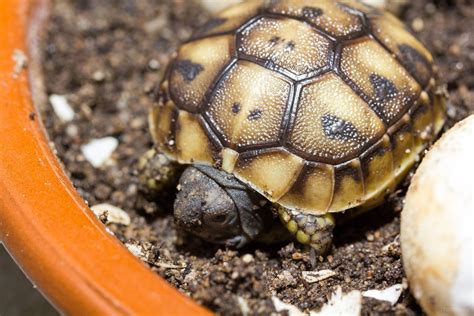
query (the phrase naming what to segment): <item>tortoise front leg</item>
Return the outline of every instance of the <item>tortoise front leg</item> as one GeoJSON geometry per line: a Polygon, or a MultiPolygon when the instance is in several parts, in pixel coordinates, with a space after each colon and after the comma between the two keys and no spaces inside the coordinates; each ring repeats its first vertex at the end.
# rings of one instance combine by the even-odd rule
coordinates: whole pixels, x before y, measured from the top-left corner
{"type": "Polygon", "coordinates": [[[183,167],[163,154],[156,151],[156,149],[150,149],[140,157],[138,164],[138,177],[141,191],[148,195],[153,196],[162,192],[166,189],[176,184],[183,169],[183,167]]]}
{"type": "Polygon", "coordinates": [[[325,253],[329,250],[332,240],[335,223],[334,218],[331,214],[319,215],[305,214],[299,211],[291,210],[277,204],[278,213],[281,220],[290,233],[292,233],[300,243],[309,245],[316,250],[317,255],[321,255],[325,253]]]}

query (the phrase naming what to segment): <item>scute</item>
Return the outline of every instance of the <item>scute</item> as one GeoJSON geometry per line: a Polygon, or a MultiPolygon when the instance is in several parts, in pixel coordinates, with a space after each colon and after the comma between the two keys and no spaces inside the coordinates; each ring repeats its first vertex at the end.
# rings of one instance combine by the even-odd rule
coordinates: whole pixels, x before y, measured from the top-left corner
{"type": "Polygon", "coordinates": [[[216,17],[211,19],[195,31],[191,38],[191,39],[195,39],[218,34],[234,31],[256,15],[262,8],[264,1],[262,0],[250,0],[236,5],[224,10],[216,17]]]}
{"type": "Polygon", "coordinates": [[[205,163],[213,160],[217,152],[217,150],[209,139],[205,130],[202,126],[199,120],[199,117],[185,111],[180,111],[177,119],[176,130],[176,143],[177,157],[178,161],[186,163],[192,162],[195,163],[205,163]]]}
{"type": "Polygon", "coordinates": [[[154,107],[150,113],[150,126],[151,132],[153,139],[157,145],[159,150],[171,156],[174,156],[175,142],[175,133],[174,129],[178,113],[178,112],[173,102],[169,101],[154,107]]]}
{"type": "Polygon", "coordinates": [[[322,0],[318,1],[308,0],[281,0],[269,5],[268,11],[272,13],[286,15],[302,19],[312,24],[317,26],[317,27],[335,37],[340,37],[345,36],[363,31],[363,24],[359,17],[348,10],[347,1],[344,5],[333,0],[322,0]]]}
{"type": "Polygon", "coordinates": [[[277,202],[291,187],[296,180],[303,167],[304,163],[303,159],[282,149],[273,149],[275,150],[258,152],[252,155],[241,155],[237,160],[234,171],[234,174],[252,187],[261,192],[271,201],[277,202]]]}
{"type": "Polygon", "coordinates": [[[316,81],[304,87],[301,93],[295,123],[289,138],[289,145],[305,155],[308,160],[330,163],[340,163],[357,156],[372,143],[382,136],[386,130],[383,123],[361,98],[335,74],[330,73],[322,76],[316,81]]]}
{"type": "Polygon", "coordinates": [[[185,44],[180,48],[177,59],[173,63],[170,70],[169,79],[170,93],[171,97],[178,107],[193,112],[197,112],[209,87],[214,80],[231,58],[234,36],[229,35],[212,38],[207,38],[185,44]]]}
{"type": "Polygon", "coordinates": [[[250,147],[258,145],[278,145],[279,129],[289,96],[290,84],[275,73],[256,64],[245,61],[239,61],[228,73],[217,86],[206,111],[206,115],[219,133],[222,140],[229,147],[235,149],[250,147]]]}
{"type": "Polygon", "coordinates": [[[370,19],[371,30],[375,37],[397,56],[398,59],[407,70],[419,83],[424,89],[432,76],[432,65],[433,59],[430,53],[406,28],[399,20],[389,13],[384,13],[383,15],[374,17],[370,19]]]}
{"type": "Polygon", "coordinates": [[[388,133],[392,145],[392,149],[393,165],[395,175],[400,175],[407,169],[407,165],[411,163],[416,159],[417,153],[415,149],[413,130],[411,119],[409,115],[405,114],[400,120],[389,128],[388,133]]]}
{"type": "Polygon", "coordinates": [[[332,202],[334,186],[334,167],[328,164],[314,163],[306,163],[303,169],[292,187],[278,202],[287,207],[300,209],[310,213],[319,214],[323,214],[327,212],[332,202]]]}
{"type": "Polygon", "coordinates": [[[328,64],[330,56],[330,44],[329,40],[319,34],[312,28],[303,22],[293,19],[262,17],[242,31],[240,38],[239,52],[251,56],[273,63],[278,66],[288,70],[297,75],[301,75],[316,71],[328,64]]]}
{"type": "Polygon", "coordinates": [[[370,40],[363,40],[343,47],[341,61],[341,70],[350,80],[370,98],[369,103],[370,107],[389,125],[401,116],[413,104],[422,89],[404,68],[381,46],[377,42],[370,40]]]}
{"type": "Polygon", "coordinates": [[[233,174],[270,200],[288,208],[315,214],[338,212],[361,205],[372,207],[397,185],[432,139],[441,129],[445,120],[445,96],[436,92],[431,55],[395,17],[351,0],[259,0],[245,2],[226,10],[196,31],[191,40],[182,46],[161,86],[162,94],[150,115],[151,132],[159,150],[182,163],[196,163],[212,165],[233,174]]]}
{"type": "Polygon", "coordinates": [[[393,158],[392,153],[392,145],[388,135],[385,135],[360,157],[364,185],[364,189],[367,193],[366,199],[370,199],[372,194],[376,192],[381,187],[388,187],[390,184],[394,174],[393,158]]]}
{"type": "Polygon", "coordinates": [[[361,204],[364,200],[365,194],[366,194],[360,160],[357,158],[348,162],[335,167],[335,177],[333,198],[330,206],[328,212],[335,212],[352,208],[361,204]]]}

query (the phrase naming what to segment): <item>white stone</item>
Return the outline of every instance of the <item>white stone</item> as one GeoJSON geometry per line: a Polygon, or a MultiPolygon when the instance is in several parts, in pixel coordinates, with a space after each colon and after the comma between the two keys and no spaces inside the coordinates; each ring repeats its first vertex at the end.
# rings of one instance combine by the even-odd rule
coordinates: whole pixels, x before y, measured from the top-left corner
{"type": "Polygon", "coordinates": [[[118,140],[113,137],[103,137],[105,138],[95,139],[91,140],[90,142],[80,147],[83,154],[87,161],[89,161],[93,166],[97,168],[101,166],[109,159],[111,155],[118,145],[118,140]]]}
{"type": "Polygon", "coordinates": [[[391,303],[393,306],[398,301],[403,290],[403,288],[402,284],[396,284],[392,286],[383,290],[369,290],[362,293],[363,297],[368,297],[383,301],[387,301],[391,303]]]}
{"type": "Polygon", "coordinates": [[[99,217],[106,213],[107,219],[107,223],[112,223],[126,225],[126,226],[130,225],[131,220],[129,215],[122,209],[107,203],[102,203],[90,207],[96,216],[99,217]]]}
{"type": "Polygon", "coordinates": [[[75,114],[72,108],[68,102],[66,96],[53,94],[49,96],[49,101],[52,106],[53,110],[60,120],[64,122],[68,122],[73,120],[75,114]]]}

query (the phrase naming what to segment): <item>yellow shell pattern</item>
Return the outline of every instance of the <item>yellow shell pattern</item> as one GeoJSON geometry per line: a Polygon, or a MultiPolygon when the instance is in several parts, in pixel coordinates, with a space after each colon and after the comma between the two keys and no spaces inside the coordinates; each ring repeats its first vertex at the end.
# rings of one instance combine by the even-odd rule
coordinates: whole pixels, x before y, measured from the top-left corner
{"type": "Polygon", "coordinates": [[[315,214],[341,211],[361,205],[373,205],[393,189],[444,123],[444,99],[435,93],[431,53],[394,17],[354,1],[312,0],[279,0],[273,1],[249,1],[226,10],[197,30],[191,39],[180,47],[161,86],[161,97],[150,116],[152,133],[159,150],[182,163],[210,164],[233,174],[272,201],[289,208],[315,214]]]}

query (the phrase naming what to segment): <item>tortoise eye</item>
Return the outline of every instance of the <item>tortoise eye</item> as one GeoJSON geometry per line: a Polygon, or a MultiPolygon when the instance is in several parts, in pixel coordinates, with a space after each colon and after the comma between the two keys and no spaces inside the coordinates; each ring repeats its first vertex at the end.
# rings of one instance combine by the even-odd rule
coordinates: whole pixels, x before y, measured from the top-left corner
{"type": "Polygon", "coordinates": [[[224,214],[218,214],[212,217],[212,221],[218,223],[223,223],[227,218],[228,217],[224,214]]]}

